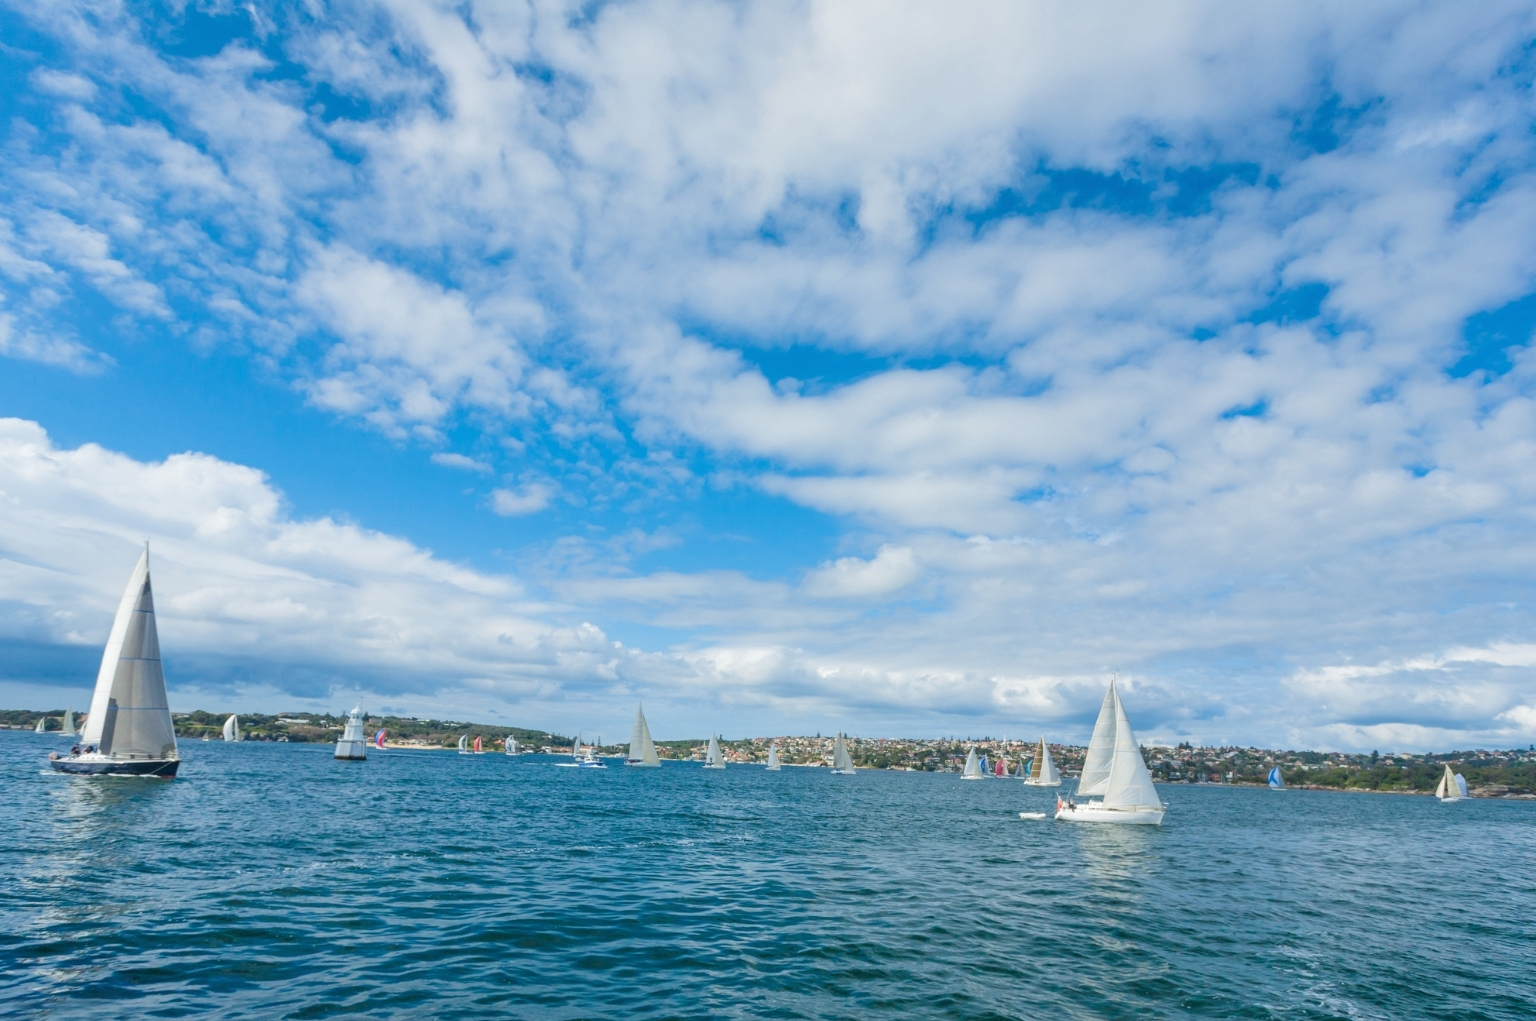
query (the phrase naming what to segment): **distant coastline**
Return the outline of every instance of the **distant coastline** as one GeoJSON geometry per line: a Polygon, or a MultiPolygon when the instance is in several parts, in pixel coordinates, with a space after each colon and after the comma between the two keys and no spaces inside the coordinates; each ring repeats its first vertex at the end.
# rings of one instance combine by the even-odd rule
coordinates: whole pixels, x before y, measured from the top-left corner
{"type": "MultiPolygon", "coordinates": [[[[1348,753],[1229,747],[1198,747],[1187,744],[1143,747],[1152,778],[1160,784],[1199,783],[1237,786],[1263,785],[1270,769],[1279,765],[1287,786],[1297,789],[1428,795],[1448,763],[1466,776],[1473,798],[1536,799],[1536,749],[1472,750],[1437,753],[1348,753]]],[[[995,762],[1001,759],[1011,773],[1035,755],[1036,743],[982,738],[849,738],[850,751],[858,768],[926,772],[958,772],[972,746],[995,762]]],[[[497,754],[509,734],[525,752],[570,753],[574,737],[541,730],[469,722],[385,716],[370,718],[366,731],[370,742],[382,727],[387,750],[439,751],[456,749],[460,736],[480,737],[485,747],[497,754]]],[[[240,714],[243,740],[326,744],[337,740],[345,719],[339,715],[295,712],[274,714],[240,714]]],[[[830,763],[834,737],[820,734],[720,740],[728,763],[765,763],[770,743],[777,743],[784,766],[818,767],[830,763]]],[[[195,711],[172,714],[181,740],[220,739],[226,712],[195,711]]],[[[49,710],[0,710],[0,729],[33,730],[40,718],[53,733],[61,730],[64,708],[49,710]]],[[[663,760],[702,760],[708,737],[655,742],[663,760]]],[[[1080,770],[1086,748],[1076,745],[1048,744],[1052,756],[1068,778],[1080,770]]],[[[624,756],[628,742],[595,746],[604,757],[624,756]]]]}

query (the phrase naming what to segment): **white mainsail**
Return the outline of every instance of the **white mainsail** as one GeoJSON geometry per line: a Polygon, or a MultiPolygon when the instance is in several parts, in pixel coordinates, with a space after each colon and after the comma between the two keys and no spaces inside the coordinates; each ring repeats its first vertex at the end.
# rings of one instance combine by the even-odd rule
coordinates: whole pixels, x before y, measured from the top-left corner
{"type": "Polygon", "coordinates": [[[1154,785],[1121,703],[1112,685],[1111,693],[1114,697],[1115,721],[1115,744],[1109,778],[1103,800],[1103,808],[1125,810],[1162,810],[1163,806],[1154,785]]]}
{"type": "Polygon", "coordinates": [[[504,740],[504,746],[505,754],[510,755],[514,755],[518,754],[518,746],[514,736],[509,733],[504,740]]]}
{"type": "Polygon", "coordinates": [[[42,734],[46,733],[46,717],[40,717],[37,722],[34,731],[37,734],[42,734]]]}
{"type": "Polygon", "coordinates": [[[113,759],[179,759],[173,722],[168,704],[155,619],[149,569],[149,551],[146,543],[119,605],[104,652],[81,744],[113,759]]]}
{"type": "Polygon", "coordinates": [[[637,714],[633,725],[627,763],[632,766],[643,767],[659,767],[659,757],[657,753],[643,713],[643,707],[637,705],[637,714]]]}
{"type": "Polygon", "coordinates": [[[855,771],[851,755],[847,747],[843,734],[839,733],[836,739],[833,755],[833,773],[853,775],[855,771]]]}
{"type": "Polygon", "coordinates": [[[1059,786],[1061,782],[1060,774],[1051,757],[1043,735],[1040,740],[1031,775],[1025,778],[1027,784],[1039,786],[1059,786]]]}
{"type": "Polygon", "coordinates": [[[1442,801],[1455,801],[1467,796],[1464,778],[1458,774],[1454,774],[1451,768],[1447,763],[1434,795],[1442,801]]]}
{"type": "Polygon", "coordinates": [[[775,743],[770,745],[766,770],[775,771],[781,771],[781,765],[777,744],[775,743]]]}
{"type": "Polygon", "coordinates": [[[1114,680],[1112,679],[1091,737],[1082,772],[1076,790],[1076,797],[1085,797],[1104,794],[1108,787],[1116,740],[1116,710],[1118,699],[1114,680]]]}
{"type": "Polygon", "coordinates": [[[981,779],[985,776],[981,771],[976,750],[973,745],[969,750],[962,775],[962,779],[981,779]]]}
{"type": "Polygon", "coordinates": [[[226,720],[223,726],[223,740],[227,742],[237,742],[242,739],[237,715],[231,714],[226,720]]]}
{"type": "Polygon", "coordinates": [[[75,736],[77,732],[75,725],[72,707],[68,707],[65,711],[61,721],[62,725],[62,732],[63,736],[75,736]]]}
{"type": "Polygon", "coordinates": [[[712,733],[706,753],[705,768],[723,769],[727,766],[721,754],[716,734],[712,733]]]}

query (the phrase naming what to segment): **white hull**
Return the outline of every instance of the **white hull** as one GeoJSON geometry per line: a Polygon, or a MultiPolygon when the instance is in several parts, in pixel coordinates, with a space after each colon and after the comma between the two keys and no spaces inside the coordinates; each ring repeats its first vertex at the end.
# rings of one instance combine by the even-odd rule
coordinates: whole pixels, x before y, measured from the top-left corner
{"type": "Polygon", "coordinates": [[[1058,809],[1055,818],[1060,821],[1097,823],[1152,825],[1161,825],[1165,810],[1138,809],[1134,810],[1110,809],[1103,808],[1101,803],[1092,803],[1087,805],[1078,805],[1074,807],[1064,806],[1058,809]]]}
{"type": "Polygon", "coordinates": [[[961,779],[966,780],[983,780],[988,777],[984,774],[977,774],[971,775],[962,775],[961,779]]]}
{"type": "Polygon", "coordinates": [[[1442,804],[1456,803],[1463,799],[1459,797],[1442,797],[1438,799],[1442,804]]]}
{"type": "Polygon", "coordinates": [[[781,765],[772,765],[766,767],[766,771],[781,771],[781,765]]]}
{"type": "Polygon", "coordinates": [[[702,768],[709,769],[724,770],[726,767],[724,763],[717,763],[715,764],[707,764],[702,768]]]}
{"type": "Polygon", "coordinates": [[[831,771],[831,775],[845,775],[849,776],[856,775],[856,769],[852,768],[840,770],[835,769],[831,771]]]}
{"type": "Polygon", "coordinates": [[[335,746],[334,758],[344,760],[366,760],[367,754],[367,741],[353,740],[339,740],[335,746]]]}
{"type": "Polygon", "coordinates": [[[1026,777],[1023,781],[1025,785],[1043,787],[1057,787],[1061,786],[1061,780],[1049,781],[1045,781],[1032,777],[1026,777]]]}
{"type": "Polygon", "coordinates": [[[637,768],[659,768],[660,762],[650,763],[640,760],[628,760],[626,764],[630,767],[637,768]]]}

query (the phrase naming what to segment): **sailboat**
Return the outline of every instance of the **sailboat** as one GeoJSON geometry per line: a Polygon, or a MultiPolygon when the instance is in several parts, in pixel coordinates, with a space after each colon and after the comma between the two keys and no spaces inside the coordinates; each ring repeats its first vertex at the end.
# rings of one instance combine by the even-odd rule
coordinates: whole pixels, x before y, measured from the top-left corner
{"type": "Polygon", "coordinates": [[[1051,757],[1042,734],[1031,773],[1025,776],[1025,783],[1034,786],[1061,786],[1061,776],[1051,757]]]}
{"type": "Polygon", "coordinates": [[[364,731],[366,716],[358,703],[348,715],[342,734],[336,745],[333,758],[341,760],[367,760],[367,743],[364,731]]]}
{"type": "Polygon", "coordinates": [[[569,768],[590,768],[607,769],[606,765],[599,760],[590,748],[583,748],[579,734],[573,744],[571,763],[557,763],[557,765],[569,768]]]}
{"type": "Polygon", "coordinates": [[[994,767],[994,774],[999,777],[1007,777],[1006,760],[1000,756],[994,767]]]}
{"type": "Polygon", "coordinates": [[[72,707],[66,709],[61,720],[62,728],[62,736],[76,736],[77,732],[72,711],[72,707]]]}
{"type": "Polygon", "coordinates": [[[482,737],[480,735],[476,735],[473,744],[473,754],[479,755],[483,753],[482,737]]]}
{"type": "Polygon", "coordinates": [[[1451,768],[1447,763],[1442,777],[1435,791],[1435,796],[1443,803],[1450,803],[1465,799],[1469,797],[1467,785],[1464,777],[1460,774],[1454,774],[1451,768]]]}
{"type": "Polygon", "coordinates": [[[1269,772],[1267,781],[1269,789],[1276,790],[1281,790],[1285,788],[1284,780],[1278,765],[1269,772]]]}
{"type": "Polygon", "coordinates": [[[226,720],[223,725],[223,740],[227,742],[238,742],[242,739],[237,715],[232,714],[226,720]]]}
{"type": "Polygon", "coordinates": [[[34,731],[37,734],[44,734],[48,731],[46,725],[47,721],[47,717],[40,717],[37,722],[34,731]]]}
{"type": "Polygon", "coordinates": [[[78,754],[50,755],[50,766],[59,771],[80,774],[105,774],[174,777],[180,765],[173,722],[167,700],[154,613],[149,567],[149,552],[147,542],[121,599],[104,652],[78,754]]]}
{"type": "Polygon", "coordinates": [[[375,734],[373,743],[375,748],[381,750],[385,748],[386,730],[381,727],[375,734]]]}
{"type": "Polygon", "coordinates": [[[1028,779],[1030,774],[1028,765],[1025,759],[1021,755],[1016,770],[1013,776],[1018,779],[1028,779]]]}
{"type": "Polygon", "coordinates": [[[712,732],[706,754],[704,769],[726,769],[726,763],[721,753],[718,743],[717,735],[712,732]]]}
{"type": "Polygon", "coordinates": [[[1093,732],[1075,797],[1101,796],[1101,800],[1078,804],[1074,799],[1064,802],[1058,795],[1056,819],[1066,821],[1160,825],[1166,809],[1158,796],[1112,679],[1093,732]]]}
{"type": "Polygon", "coordinates": [[[979,780],[985,778],[985,774],[979,763],[976,750],[973,745],[969,750],[962,775],[962,779],[969,780],[979,780]]]}
{"type": "Polygon", "coordinates": [[[843,734],[838,733],[834,747],[832,771],[833,775],[855,775],[856,771],[843,734]]]}
{"type": "Polygon", "coordinates": [[[661,764],[643,713],[643,708],[637,705],[637,712],[633,726],[627,761],[628,766],[643,768],[655,768],[661,764]]]}
{"type": "Polygon", "coordinates": [[[769,771],[781,771],[781,764],[778,752],[778,747],[775,742],[770,745],[766,769],[769,771]]]}
{"type": "Polygon", "coordinates": [[[504,740],[504,750],[506,755],[518,755],[518,746],[514,736],[509,733],[504,740]]]}
{"type": "Polygon", "coordinates": [[[468,745],[469,734],[463,734],[459,739],[457,749],[458,753],[462,755],[473,754],[468,745]]]}

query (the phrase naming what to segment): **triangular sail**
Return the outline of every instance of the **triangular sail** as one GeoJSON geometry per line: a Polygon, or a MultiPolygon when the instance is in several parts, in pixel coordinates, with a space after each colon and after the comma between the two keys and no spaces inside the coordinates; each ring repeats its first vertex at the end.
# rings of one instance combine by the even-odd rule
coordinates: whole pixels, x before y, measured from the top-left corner
{"type": "Polygon", "coordinates": [[[969,749],[964,768],[963,776],[970,777],[976,777],[981,775],[976,749],[973,747],[969,749]]]}
{"type": "Polygon", "coordinates": [[[839,733],[836,739],[833,756],[833,767],[834,771],[844,772],[853,770],[853,763],[843,735],[839,733]]]}
{"type": "Polygon", "coordinates": [[[1446,764],[1443,774],[1433,795],[1438,798],[1455,797],[1455,791],[1454,777],[1450,767],[1446,764]]]}
{"type": "Polygon", "coordinates": [[[723,765],[717,738],[717,736],[712,732],[706,755],[706,766],[712,766],[723,765]]]}
{"type": "Polygon", "coordinates": [[[462,735],[461,736],[458,742],[458,751],[463,752],[467,751],[468,734],[462,735]]]}
{"type": "Polygon", "coordinates": [[[633,726],[627,762],[632,764],[659,765],[659,759],[641,707],[637,705],[637,713],[633,726]]]}
{"type": "Polygon", "coordinates": [[[237,715],[232,714],[226,720],[223,726],[223,739],[227,742],[236,742],[241,740],[241,737],[237,715]]]}
{"type": "Polygon", "coordinates": [[[146,544],[122,597],[106,644],[81,744],[117,759],[174,759],[178,757],[174,727],[167,699],[155,618],[146,544]]]}
{"type": "Polygon", "coordinates": [[[1059,784],[1060,780],[1060,775],[1042,736],[1040,744],[1040,770],[1038,776],[1041,783],[1050,785],[1059,784]]]}
{"type": "Polygon", "coordinates": [[[1107,790],[1116,741],[1116,715],[1115,708],[1118,702],[1113,679],[1108,689],[1092,734],[1076,793],[1078,797],[1101,795],[1107,790]]]}
{"type": "Polygon", "coordinates": [[[1270,788],[1280,789],[1284,787],[1284,781],[1279,766],[1273,767],[1268,776],[1268,784],[1270,788]]]}
{"type": "Polygon", "coordinates": [[[72,708],[66,708],[62,721],[62,732],[64,736],[76,736],[76,730],[72,708]]]}
{"type": "Polygon", "coordinates": [[[1111,768],[1103,803],[1105,809],[1159,809],[1163,807],[1123,708],[1112,686],[1115,715],[1115,743],[1111,768]]]}
{"type": "Polygon", "coordinates": [[[1462,798],[1469,798],[1469,791],[1467,782],[1462,774],[1455,774],[1454,780],[1458,796],[1462,798]]]}
{"type": "Polygon", "coordinates": [[[776,744],[771,744],[768,755],[767,768],[771,770],[775,770],[780,769],[781,764],[776,744]]]}
{"type": "Polygon", "coordinates": [[[42,734],[46,732],[46,717],[38,718],[34,731],[37,734],[42,734]]]}

